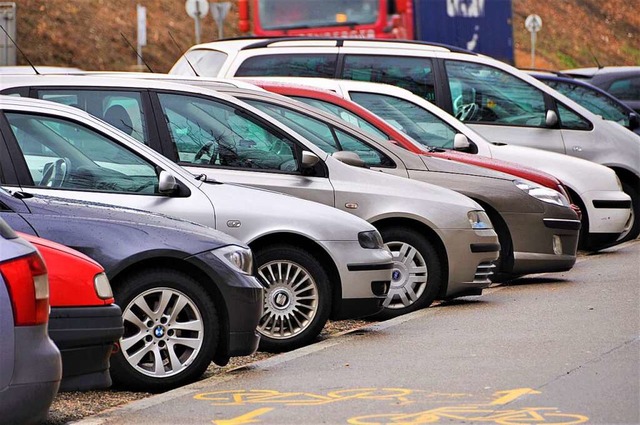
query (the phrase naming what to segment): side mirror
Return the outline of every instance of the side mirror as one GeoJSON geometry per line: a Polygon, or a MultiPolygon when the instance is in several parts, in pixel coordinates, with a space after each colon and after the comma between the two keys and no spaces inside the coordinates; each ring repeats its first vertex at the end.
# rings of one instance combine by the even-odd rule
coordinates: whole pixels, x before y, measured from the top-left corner
{"type": "Polygon", "coordinates": [[[302,157],[301,164],[302,168],[311,168],[315,166],[320,160],[320,158],[315,154],[309,151],[303,151],[302,153],[302,157]]]}
{"type": "Polygon", "coordinates": [[[545,123],[546,127],[555,127],[558,123],[559,121],[558,116],[556,112],[552,110],[547,110],[545,118],[545,123]]]}
{"type": "Polygon", "coordinates": [[[461,133],[457,133],[454,137],[454,142],[453,146],[454,150],[466,150],[470,147],[470,143],[466,135],[465,135],[461,133]]]}
{"type": "Polygon", "coordinates": [[[332,154],[332,157],[346,164],[358,167],[366,167],[365,162],[361,159],[357,153],[349,151],[339,151],[332,154]]]}
{"type": "Polygon", "coordinates": [[[167,171],[162,170],[159,176],[159,180],[158,189],[161,194],[170,195],[178,189],[178,184],[173,174],[167,171]]]}
{"type": "Polygon", "coordinates": [[[630,130],[634,130],[640,127],[640,116],[634,112],[630,112],[632,113],[629,113],[629,128],[630,130]]]}

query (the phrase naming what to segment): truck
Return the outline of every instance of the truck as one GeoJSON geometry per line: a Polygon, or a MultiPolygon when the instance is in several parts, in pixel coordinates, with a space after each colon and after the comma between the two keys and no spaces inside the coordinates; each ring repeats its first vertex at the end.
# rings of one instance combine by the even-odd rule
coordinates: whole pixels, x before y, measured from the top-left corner
{"type": "Polygon", "coordinates": [[[239,31],[261,37],[296,36],[313,36],[415,40],[446,44],[490,56],[508,63],[514,64],[512,16],[512,0],[238,0],[239,31]]]}

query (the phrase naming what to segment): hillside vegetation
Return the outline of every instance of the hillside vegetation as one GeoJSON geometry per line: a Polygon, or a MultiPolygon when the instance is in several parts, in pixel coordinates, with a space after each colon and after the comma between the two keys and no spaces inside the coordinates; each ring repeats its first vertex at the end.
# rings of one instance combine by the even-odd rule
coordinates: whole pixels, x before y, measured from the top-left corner
{"type": "MultiPolygon", "coordinates": [[[[147,45],[143,50],[144,59],[155,72],[167,72],[179,56],[180,52],[194,43],[194,21],[186,15],[184,0],[17,0],[17,42],[35,65],[75,66],[87,70],[131,70],[136,68],[137,57],[122,36],[136,45],[136,3],[147,7],[147,45]],[[178,46],[171,39],[172,35],[178,46]]],[[[536,13],[543,19],[543,27],[537,38],[536,67],[554,69],[596,65],[595,58],[602,65],[640,65],[640,14],[636,2],[624,0],[514,0],[513,24],[517,66],[527,67],[531,66],[530,35],[523,25],[526,15],[536,13]]],[[[202,42],[217,39],[218,30],[210,14],[202,22],[202,42]]],[[[236,14],[233,8],[226,20],[224,33],[226,37],[237,36],[236,14]]],[[[23,57],[18,57],[19,64],[27,64],[23,57]]]]}

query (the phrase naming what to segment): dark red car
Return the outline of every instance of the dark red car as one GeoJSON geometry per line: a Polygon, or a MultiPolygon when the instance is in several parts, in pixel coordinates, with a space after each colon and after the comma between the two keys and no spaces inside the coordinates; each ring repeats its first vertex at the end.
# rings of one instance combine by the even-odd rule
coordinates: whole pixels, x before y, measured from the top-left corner
{"type": "Polygon", "coordinates": [[[123,326],[120,307],[115,304],[110,284],[102,266],[84,254],[60,244],[20,232],[19,235],[34,245],[43,257],[49,273],[49,286],[51,311],[49,317],[49,335],[60,351],[63,365],[63,374],[59,391],[84,390],[110,387],[109,360],[113,346],[123,334],[123,326]]]}

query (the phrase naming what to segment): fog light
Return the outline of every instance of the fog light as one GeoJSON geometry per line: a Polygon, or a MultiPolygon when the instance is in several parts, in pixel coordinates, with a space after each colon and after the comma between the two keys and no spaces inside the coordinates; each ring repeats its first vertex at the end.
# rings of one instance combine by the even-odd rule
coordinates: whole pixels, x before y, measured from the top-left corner
{"type": "Polygon", "coordinates": [[[562,243],[561,239],[558,235],[554,235],[553,238],[553,250],[554,254],[559,255],[563,254],[562,253],[562,243]]]}

